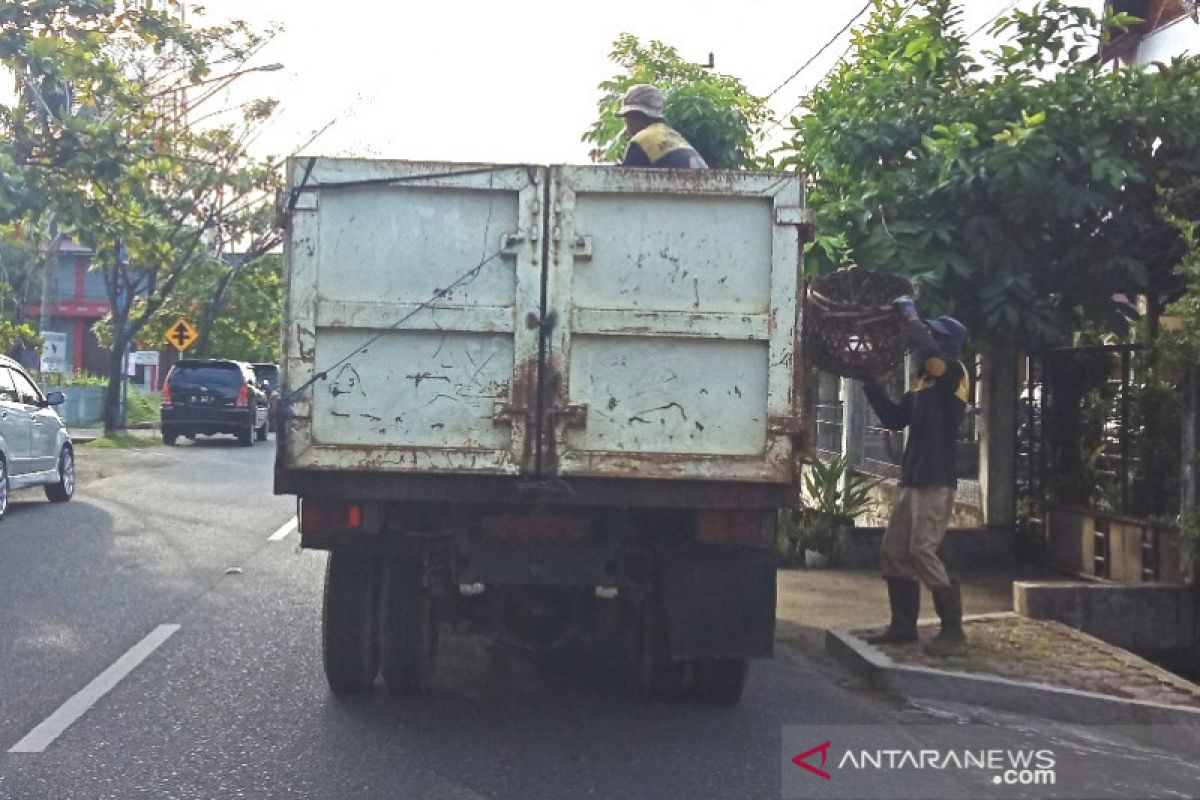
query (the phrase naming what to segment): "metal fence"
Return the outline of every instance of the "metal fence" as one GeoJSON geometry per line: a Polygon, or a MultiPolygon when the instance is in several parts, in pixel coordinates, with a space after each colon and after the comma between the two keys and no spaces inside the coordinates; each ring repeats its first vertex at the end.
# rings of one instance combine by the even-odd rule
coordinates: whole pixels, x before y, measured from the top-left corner
{"type": "Polygon", "coordinates": [[[1143,517],[1168,516],[1178,512],[1180,460],[1180,397],[1175,387],[1157,377],[1150,355],[1136,344],[1055,349],[1029,356],[1024,360],[1017,435],[1017,498],[1032,506],[1048,501],[1143,517]]]}

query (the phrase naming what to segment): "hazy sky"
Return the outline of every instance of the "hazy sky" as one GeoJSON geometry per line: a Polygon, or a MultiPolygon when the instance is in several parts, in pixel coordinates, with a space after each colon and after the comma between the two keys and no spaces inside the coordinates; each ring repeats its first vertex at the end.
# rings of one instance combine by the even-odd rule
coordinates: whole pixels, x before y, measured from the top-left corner
{"type": "MultiPolygon", "coordinates": [[[[277,21],[285,29],[255,63],[283,63],[283,71],[247,75],[238,80],[238,91],[273,96],[284,102],[281,113],[255,144],[261,154],[287,155],[333,118],[334,126],[304,151],[310,154],[462,161],[585,163],[588,149],[579,139],[594,117],[599,82],[614,72],[606,57],[613,39],[622,31],[674,45],[684,56],[701,63],[713,51],[718,70],[741,77],[753,92],[767,94],[792,73],[863,6],[863,0],[816,2],[809,0],[615,0],[591,4],[544,0],[408,2],[281,0],[210,0],[206,5],[210,21],[235,16],[261,26],[277,21]]],[[[848,33],[772,100],[772,107],[782,114],[841,56],[847,45],[848,33]]],[[[1006,0],[968,0],[963,25],[969,31],[1009,4],[1006,0]]]]}

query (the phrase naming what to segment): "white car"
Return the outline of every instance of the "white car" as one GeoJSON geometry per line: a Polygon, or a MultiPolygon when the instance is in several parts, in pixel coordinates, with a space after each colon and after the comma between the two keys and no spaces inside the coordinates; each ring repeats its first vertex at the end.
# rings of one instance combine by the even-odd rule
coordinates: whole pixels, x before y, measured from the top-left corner
{"type": "Polygon", "coordinates": [[[48,499],[54,502],[65,502],[71,499],[75,486],[75,466],[72,442],[65,424],[54,407],[65,403],[65,395],[59,390],[44,394],[23,367],[11,358],[0,356],[0,519],[8,509],[10,491],[42,485],[48,499]]]}

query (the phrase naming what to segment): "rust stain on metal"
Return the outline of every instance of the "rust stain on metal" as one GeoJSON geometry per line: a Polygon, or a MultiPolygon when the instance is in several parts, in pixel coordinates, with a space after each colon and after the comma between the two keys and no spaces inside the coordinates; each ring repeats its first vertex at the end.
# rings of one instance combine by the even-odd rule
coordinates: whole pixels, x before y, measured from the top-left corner
{"type": "Polygon", "coordinates": [[[521,467],[521,471],[528,474],[534,472],[536,467],[536,454],[540,445],[536,440],[536,423],[534,419],[537,407],[537,387],[538,367],[536,358],[532,358],[517,364],[511,385],[497,386],[497,400],[508,398],[508,402],[500,404],[493,416],[494,423],[500,424],[519,425],[523,433],[524,444],[522,452],[517,454],[521,467]]]}

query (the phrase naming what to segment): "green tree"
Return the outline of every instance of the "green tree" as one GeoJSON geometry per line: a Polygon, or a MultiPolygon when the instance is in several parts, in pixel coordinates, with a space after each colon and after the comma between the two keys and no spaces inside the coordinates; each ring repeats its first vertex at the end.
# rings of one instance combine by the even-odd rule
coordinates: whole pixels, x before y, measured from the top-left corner
{"type": "Polygon", "coordinates": [[[188,356],[232,358],[249,361],[278,361],[280,356],[280,322],[282,302],[282,257],[277,254],[266,254],[249,261],[240,254],[234,260],[240,265],[235,271],[230,264],[216,259],[188,273],[181,281],[169,302],[165,304],[139,335],[141,347],[156,349],[160,347],[169,328],[181,315],[195,322],[202,339],[188,351],[188,356]],[[224,286],[221,313],[213,316],[211,322],[203,322],[219,286],[224,286]],[[201,342],[207,342],[207,351],[198,351],[201,342]]]}
{"type": "Polygon", "coordinates": [[[656,40],[645,45],[628,33],[618,36],[608,57],[622,70],[598,86],[603,94],[598,104],[598,118],[582,139],[592,145],[591,158],[597,162],[619,163],[628,144],[623,121],[617,114],[624,92],[635,84],[654,84],[664,91],[664,114],[666,122],[681,133],[713,168],[762,168],[770,165],[769,159],[757,153],[765,126],[773,120],[765,99],[752,95],[738,78],[716,72],[683,59],[676,49],[656,40]]]}
{"type": "Polygon", "coordinates": [[[94,268],[102,271],[111,308],[112,356],[106,400],[106,430],[116,427],[122,353],[171,296],[182,277],[208,257],[207,249],[229,219],[262,201],[265,185],[240,180],[255,167],[246,154],[246,142],[275,108],[270,100],[248,104],[241,119],[221,125],[188,125],[189,115],[240,75],[269,38],[240,22],[210,27],[182,22],[179,3],[131,4],[118,11],[111,0],[43,0],[37,3],[7,4],[0,8],[0,63],[16,74],[23,90],[17,104],[0,112],[0,214],[14,219],[52,208],[53,224],[94,248],[94,268]]]}
{"type": "Polygon", "coordinates": [[[853,34],[853,54],[805,98],[782,163],[808,171],[819,232],[807,263],[816,272],[851,265],[907,275],[917,283],[930,310],[950,310],[970,325],[974,334],[993,341],[1064,342],[1084,323],[1119,332],[1126,325],[1113,296],[1158,295],[1174,285],[1173,271],[1186,250],[1163,197],[1200,176],[1200,59],[1181,59],[1149,69],[1102,64],[1094,57],[1102,40],[1135,21],[1124,14],[1099,18],[1090,11],[1052,0],[998,19],[992,29],[1002,40],[997,49],[974,55],[959,25],[959,5],[949,0],[918,0],[911,12],[896,0],[877,0],[869,20],[853,34]]]}
{"type": "Polygon", "coordinates": [[[40,289],[39,258],[38,245],[41,240],[23,220],[6,225],[0,225],[0,318],[15,321],[23,321],[26,308],[38,301],[40,289]]]}
{"type": "Polygon", "coordinates": [[[0,319],[0,353],[9,354],[19,345],[31,346],[41,348],[44,341],[30,325],[23,323],[17,323],[4,319],[0,319]]]}

